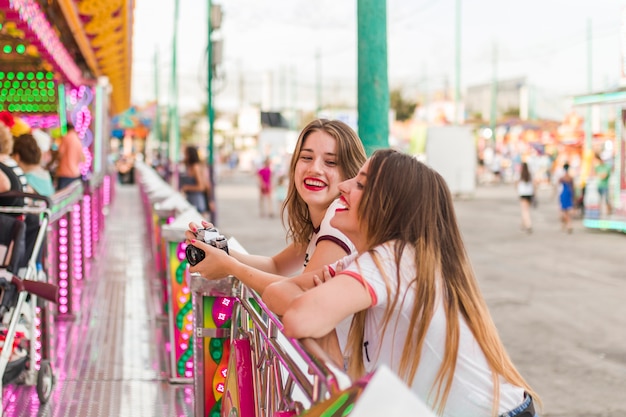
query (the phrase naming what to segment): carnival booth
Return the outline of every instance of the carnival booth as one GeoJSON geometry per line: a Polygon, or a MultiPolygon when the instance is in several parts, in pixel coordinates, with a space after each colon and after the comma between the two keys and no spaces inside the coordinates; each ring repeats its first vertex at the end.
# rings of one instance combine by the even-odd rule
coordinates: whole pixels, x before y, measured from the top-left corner
{"type": "Polygon", "coordinates": [[[598,146],[594,146],[592,142],[586,143],[583,155],[583,171],[587,173],[584,202],[584,216],[583,223],[585,227],[593,229],[610,230],[622,232],[626,232],[626,103],[626,89],[596,93],[573,98],[576,106],[595,106],[610,107],[614,111],[615,119],[614,137],[604,141],[598,146]],[[595,164],[599,163],[596,155],[612,168],[609,179],[609,185],[608,196],[611,208],[602,203],[598,189],[598,179],[594,174],[595,164]]]}

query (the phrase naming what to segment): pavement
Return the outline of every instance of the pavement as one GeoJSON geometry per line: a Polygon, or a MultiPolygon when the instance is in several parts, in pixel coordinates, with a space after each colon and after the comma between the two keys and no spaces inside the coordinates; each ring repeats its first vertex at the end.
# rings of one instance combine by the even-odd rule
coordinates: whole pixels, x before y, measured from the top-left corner
{"type": "MultiPolygon", "coordinates": [[[[521,232],[519,202],[513,185],[480,185],[473,194],[455,200],[458,219],[472,264],[498,330],[511,357],[523,376],[539,394],[543,402],[542,416],[597,417],[626,416],[626,234],[584,228],[580,219],[574,220],[573,234],[562,232],[559,219],[558,200],[551,189],[543,188],[538,192],[538,207],[532,210],[533,234],[521,232]]],[[[234,237],[251,253],[269,255],[276,253],[286,245],[285,232],[278,217],[260,218],[256,178],[250,173],[222,174],[216,186],[217,224],[223,234],[234,237]]]]}

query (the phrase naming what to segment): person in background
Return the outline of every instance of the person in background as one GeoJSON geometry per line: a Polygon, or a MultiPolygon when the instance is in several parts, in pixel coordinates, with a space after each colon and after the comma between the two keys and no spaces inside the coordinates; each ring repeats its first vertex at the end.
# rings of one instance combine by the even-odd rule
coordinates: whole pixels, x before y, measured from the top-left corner
{"type": "Polygon", "coordinates": [[[271,159],[266,156],[262,167],[257,172],[259,191],[260,216],[264,218],[267,214],[270,218],[274,216],[274,211],[272,199],[273,190],[272,187],[273,174],[271,166],[271,159]]]}
{"type": "Polygon", "coordinates": [[[285,335],[292,338],[323,337],[349,316],[353,317],[343,357],[333,356],[339,365],[348,356],[347,371],[354,381],[384,364],[395,372],[410,388],[412,392],[439,415],[449,417],[535,416],[533,401],[539,401],[537,394],[524,379],[511,361],[499,336],[473,271],[456,218],[452,196],[443,176],[411,156],[391,149],[376,150],[356,176],[339,184],[341,206],[331,221],[332,225],[347,235],[355,245],[358,253],[332,265],[306,283],[303,276],[277,282],[268,286],[262,296],[268,307],[281,316],[285,335]]]}
{"type": "Polygon", "coordinates": [[[574,198],[575,194],[574,187],[574,180],[569,171],[570,166],[567,162],[563,166],[563,173],[558,182],[559,192],[559,201],[561,212],[561,219],[562,229],[572,234],[572,211],[574,204],[574,198]]]}
{"type": "MultiPolygon", "coordinates": [[[[0,122],[0,193],[11,191],[26,191],[27,181],[21,169],[14,160],[10,158],[13,148],[13,137],[8,127],[2,122],[0,122]],[[20,169],[18,172],[14,168],[20,169]],[[22,182],[22,177],[24,181],[22,182]]],[[[18,203],[16,199],[0,198],[0,205],[12,206],[23,205],[23,201],[18,203]]]]}
{"type": "Polygon", "coordinates": [[[32,192],[32,188],[28,184],[26,177],[23,171],[12,157],[14,144],[14,138],[9,127],[2,122],[0,122],[0,163],[3,163],[6,167],[10,168],[20,181],[21,187],[19,191],[28,192],[32,192]]]}
{"type": "Polygon", "coordinates": [[[516,182],[516,188],[520,203],[522,226],[522,230],[532,234],[532,221],[530,211],[531,205],[535,196],[534,183],[527,163],[523,162],[521,166],[520,176],[516,182]]]}
{"type": "Polygon", "coordinates": [[[52,178],[49,172],[41,166],[42,153],[37,141],[32,134],[23,134],[14,139],[14,143],[12,156],[22,170],[24,171],[27,182],[34,191],[40,195],[49,196],[53,195],[55,191],[52,178]]]}
{"type": "Polygon", "coordinates": [[[595,158],[594,174],[597,179],[597,188],[599,195],[600,212],[602,213],[602,205],[604,204],[606,208],[606,212],[609,216],[612,212],[612,208],[609,193],[609,180],[611,172],[611,168],[602,158],[600,154],[596,153],[595,158]]]}
{"type": "Polygon", "coordinates": [[[61,190],[65,188],[75,181],[81,179],[81,174],[80,170],[81,164],[85,161],[85,157],[82,145],[74,126],[68,122],[67,127],[67,133],[62,139],[58,148],[56,157],[58,162],[55,173],[57,184],[57,190],[61,190]]]}
{"type": "Polygon", "coordinates": [[[31,133],[33,137],[36,141],[41,151],[41,160],[40,165],[45,168],[46,168],[51,161],[52,157],[51,150],[52,143],[52,139],[50,135],[44,131],[40,129],[33,129],[31,133]]]}
{"type": "Polygon", "coordinates": [[[189,203],[193,205],[200,214],[204,216],[208,216],[208,200],[207,196],[211,190],[211,184],[209,180],[208,166],[200,159],[196,146],[186,146],[185,151],[184,164],[185,170],[180,179],[180,191],[184,193],[189,203]]]}
{"type": "MultiPolygon", "coordinates": [[[[2,122],[0,122],[0,192],[13,191],[17,191],[27,193],[33,193],[32,187],[28,183],[26,175],[14,159],[9,156],[13,154],[14,138],[9,128],[2,122]]],[[[39,215],[32,213],[25,213],[25,220],[26,230],[25,235],[26,249],[24,258],[19,266],[26,266],[27,257],[32,253],[39,229],[39,215]]],[[[15,197],[10,197],[2,196],[0,199],[0,206],[8,206],[23,207],[27,205],[27,201],[23,196],[15,197]]],[[[18,214],[10,214],[16,216],[18,214]]]]}

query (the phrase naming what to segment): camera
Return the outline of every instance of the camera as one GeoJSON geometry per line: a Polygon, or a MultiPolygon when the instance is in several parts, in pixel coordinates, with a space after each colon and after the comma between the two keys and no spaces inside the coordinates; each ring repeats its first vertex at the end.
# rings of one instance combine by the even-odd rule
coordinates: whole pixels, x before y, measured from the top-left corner
{"type": "MultiPolygon", "coordinates": [[[[219,249],[224,250],[228,255],[228,248],[227,239],[222,235],[219,232],[216,228],[211,228],[207,229],[199,229],[196,234],[196,238],[219,249]]],[[[186,258],[190,265],[194,266],[200,262],[205,258],[206,254],[203,250],[189,244],[186,248],[186,258]]]]}

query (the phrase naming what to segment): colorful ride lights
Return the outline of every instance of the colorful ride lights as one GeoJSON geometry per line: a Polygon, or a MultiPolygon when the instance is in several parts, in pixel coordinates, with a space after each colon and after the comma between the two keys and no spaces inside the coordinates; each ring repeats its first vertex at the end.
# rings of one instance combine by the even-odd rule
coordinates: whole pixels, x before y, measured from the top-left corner
{"type": "Polygon", "coordinates": [[[83,276],[83,269],[82,234],[82,230],[81,207],[80,203],[76,203],[73,207],[71,214],[72,226],[72,241],[73,267],[72,271],[74,279],[78,280],[82,280],[83,276]]]}
{"type": "Polygon", "coordinates": [[[92,258],[92,244],[93,238],[91,230],[91,220],[92,215],[91,200],[91,195],[86,193],[83,197],[82,219],[84,230],[84,236],[86,237],[84,241],[84,253],[86,258],[92,258]]]}
{"type": "Polygon", "coordinates": [[[20,112],[55,112],[57,109],[57,101],[56,82],[54,79],[54,73],[38,71],[34,72],[6,72],[0,71],[0,107],[9,111],[20,112]]]}
{"type": "Polygon", "coordinates": [[[23,44],[19,44],[15,45],[15,47],[9,44],[5,44],[2,48],[2,52],[6,54],[10,54],[14,51],[20,55],[25,53],[26,51],[26,46],[23,44]]]}
{"type": "MultiPolygon", "coordinates": [[[[58,232],[59,236],[58,241],[58,248],[59,256],[58,265],[59,271],[58,282],[60,289],[67,289],[68,287],[69,274],[68,267],[68,219],[65,217],[59,219],[58,224],[58,232]]],[[[60,294],[58,304],[58,311],[63,314],[67,314],[69,312],[69,308],[68,304],[69,300],[67,290],[60,294]]]]}

